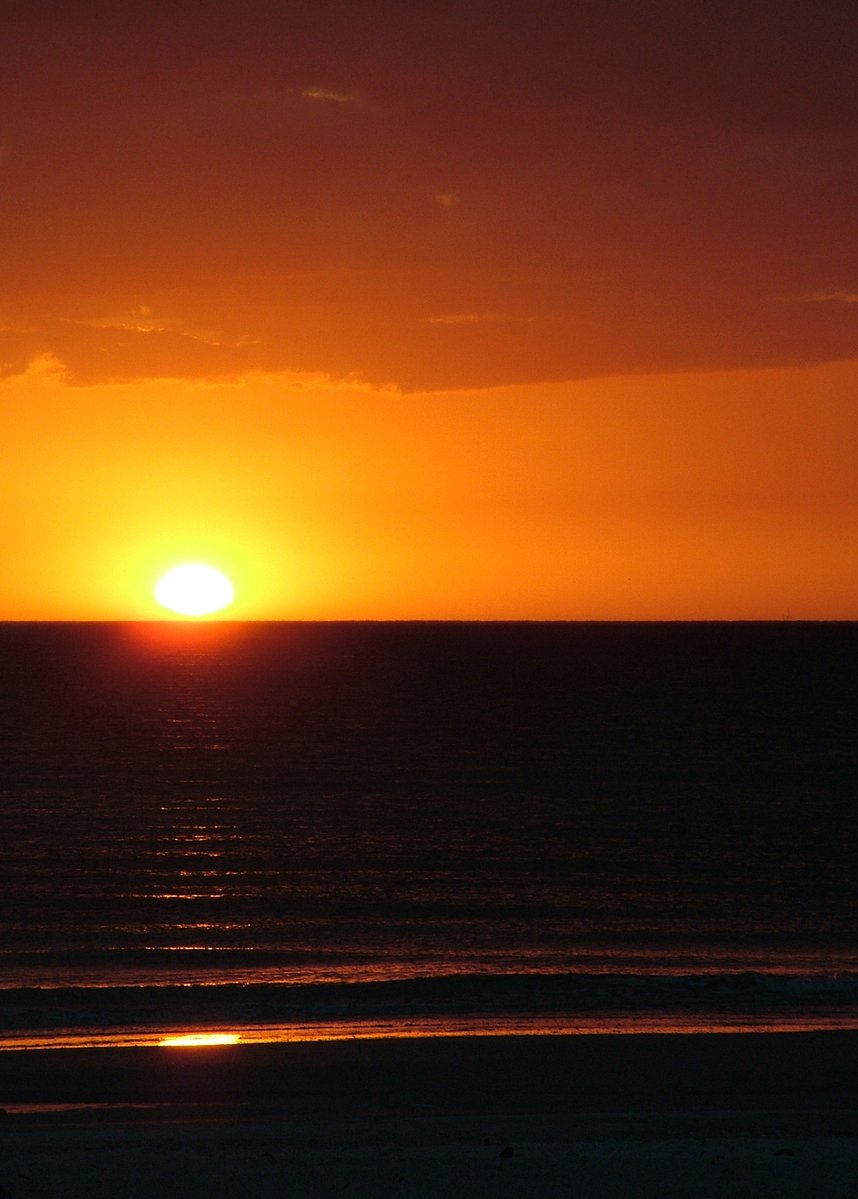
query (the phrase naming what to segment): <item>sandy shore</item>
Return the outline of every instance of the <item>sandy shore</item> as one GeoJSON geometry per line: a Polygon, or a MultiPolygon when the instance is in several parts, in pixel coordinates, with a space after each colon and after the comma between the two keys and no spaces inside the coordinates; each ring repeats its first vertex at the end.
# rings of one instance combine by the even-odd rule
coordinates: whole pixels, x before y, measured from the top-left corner
{"type": "Polygon", "coordinates": [[[204,1050],[133,1049],[20,1052],[0,1055],[0,1102],[9,1113],[0,1122],[0,1197],[116,1199],[155,1196],[380,1196],[605,1197],[762,1196],[858,1199],[858,1036],[850,1033],[478,1038],[239,1046],[204,1050]],[[29,1105],[107,1105],[34,1113],[29,1105]]]}

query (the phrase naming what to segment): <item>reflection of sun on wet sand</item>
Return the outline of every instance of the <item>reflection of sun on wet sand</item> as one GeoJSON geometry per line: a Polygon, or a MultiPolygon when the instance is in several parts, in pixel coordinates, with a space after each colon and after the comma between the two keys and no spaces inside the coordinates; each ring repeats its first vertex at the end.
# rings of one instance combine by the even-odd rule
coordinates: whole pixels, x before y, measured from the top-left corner
{"type": "Polygon", "coordinates": [[[858,1176],[858,1037],[853,1033],[445,1038],[276,1044],[208,1044],[186,1055],[154,1047],[0,1053],[0,1105],[7,1104],[0,1161],[0,1187],[22,1199],[39,1196],[141,1199],[239,1194],[302,1197],[329,1195],[517,1199],[573,1194],[580,1199],[650,1199],[670,1193],[713,1199],[725,1196],[843,1199],[858,1176]]]}
{"type": "Polygon", "coordinates": [[[231,1045],[237,1044],[241,1038],[237,1033],[193,1033],[165,1036],[158,1042],[161,1047],[174,1047],[197,1048],[231,1045]]]}

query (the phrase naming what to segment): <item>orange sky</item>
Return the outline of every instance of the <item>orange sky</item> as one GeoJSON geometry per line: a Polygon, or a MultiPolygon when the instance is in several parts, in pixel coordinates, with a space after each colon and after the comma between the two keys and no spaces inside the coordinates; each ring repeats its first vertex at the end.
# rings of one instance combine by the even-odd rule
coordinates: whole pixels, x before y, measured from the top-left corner
{"type": "Polygon", "coordinates": [[[2,426],[0,619],[136,619],[160,615],[150,594],[160,572],[183,560],[209,560],[235,580],[234,618],[855,618],[858,589],[858,217],[857,17],[838,6],[596,2],[420,6],[216,0],[204,7],[163,0],[140,7],[34,0],[12,5],[2,52],[8,102],[0,119],[0,410],[2,426]]]}

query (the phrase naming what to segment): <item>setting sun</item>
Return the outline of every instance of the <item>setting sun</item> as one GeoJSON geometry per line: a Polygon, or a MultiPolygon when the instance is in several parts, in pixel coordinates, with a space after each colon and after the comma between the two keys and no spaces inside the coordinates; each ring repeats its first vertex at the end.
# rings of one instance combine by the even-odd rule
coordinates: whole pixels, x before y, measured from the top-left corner
{"type": "Polygon", "coordinates": [[[185,564],[168,571],[159,581],[155,589],[155,597],[162,606],[179,615],[191,617],[205,616],[224,609],[234,600],[234,589],[228,578],[215,568],[201,564],[185,564]]]}

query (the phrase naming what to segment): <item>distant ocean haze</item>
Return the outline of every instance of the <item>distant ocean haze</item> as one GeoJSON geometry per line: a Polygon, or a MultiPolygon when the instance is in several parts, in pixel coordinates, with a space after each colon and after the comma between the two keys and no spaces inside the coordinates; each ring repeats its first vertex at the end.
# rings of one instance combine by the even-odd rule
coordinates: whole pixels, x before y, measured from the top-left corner
{"type": "Polygon", "coordinates": [[[850,1026],[858,1013],[854,859],[858,705],[858,625],[778,624],[0,624],[0,987],[0,1034],[8,1039],[196,1026],[201,1012],[247,1031],[379,1026],[389,1034],[444,1024],[473,1030],[711,1024],[850,1026]]]}

